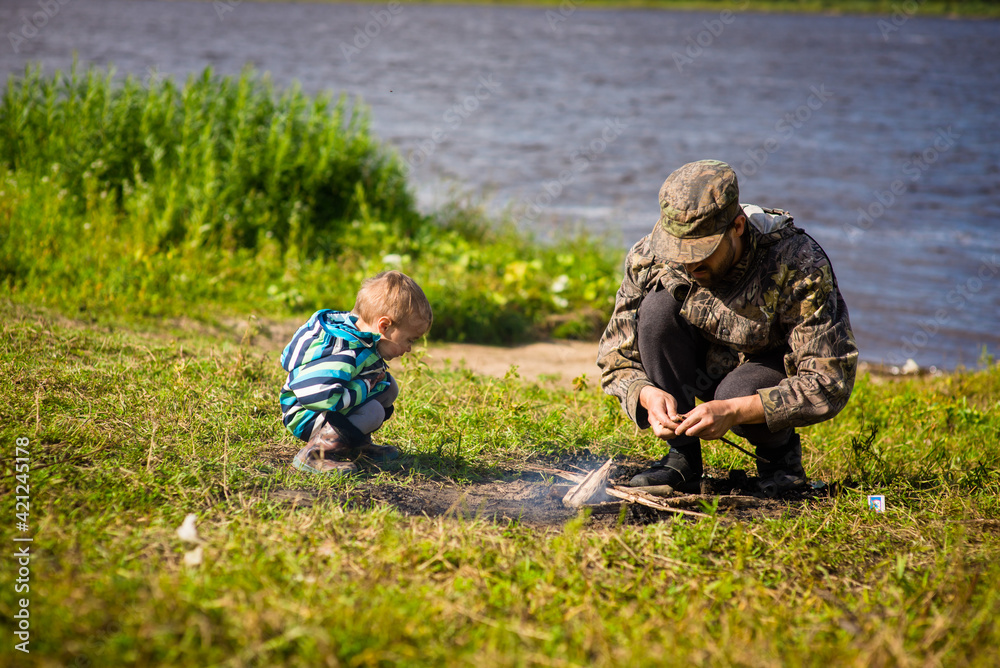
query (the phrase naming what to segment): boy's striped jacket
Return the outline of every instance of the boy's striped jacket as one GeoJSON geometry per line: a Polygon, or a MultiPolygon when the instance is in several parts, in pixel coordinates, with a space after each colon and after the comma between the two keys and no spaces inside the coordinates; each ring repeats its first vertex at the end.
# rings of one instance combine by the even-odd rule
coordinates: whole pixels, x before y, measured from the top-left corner
{"type": "Polygon", "coordinates": [[[389,385],[386,363],[377,353],[376,343],[380,338],[380,334],[361,331],[356,327],[357,315],[327,309],[318,311],[297,331],[281,355],[281,365],[288,373],[288,378],[281,391],[280,402],[285,427],[298,438],[308,441],[317,417],[324,412],[334,412],[346,416],[367,400],[369,396],[387,389],[389,385]]]}

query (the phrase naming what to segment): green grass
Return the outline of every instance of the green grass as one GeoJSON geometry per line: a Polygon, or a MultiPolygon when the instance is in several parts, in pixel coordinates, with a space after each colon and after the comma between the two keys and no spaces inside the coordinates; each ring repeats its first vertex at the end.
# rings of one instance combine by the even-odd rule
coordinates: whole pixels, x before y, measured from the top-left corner
{"type": "MultiPolygon", "coordinates": [[[[323,480],[291,472],[286,463],[297,446],[281,427],[276,397],[282,378],[275,345],[196,330],[101,326],[3,300],[0,304],[0,443],[4,449],[0,503],[5,546],[15,545],[13,454],[17,437],[30,440],[31,655],[16,653],[10,624],[19,596],[12,591],[13,560],[4,559],[0,607],[5,629],[0,658],[5,665],[143,666],[406,665],[662,665],[664,661],[705,665],[995,665],[1000,658],[1000,562],[1000,367],[896,383],[861,377],[851,403],[838,419],[804,430],[806,468],[814,478],[843,483],[839,496],[826,502],[790,503],[781,516],[735,521],[724,515],[596,530],[583,518],[559,528],[480,519],[403,517],[389,507],[346,502],[366,480],[323,480]],[[201,566],[184,566],[186,547],[174,533],[187,513],[196,513],[205,551],[201,566]],[[277,491],[303,489],[316,495],[308,508],[275,499],[277,491]],[[886,514],[865,511],[864,495],[886,493],[886,514]]],[[[459,369],[431,370],[416,355],[398,370],[403,394],[382,438],[405,451],[401,466],[378,477],[386,484],[411,485],[436,479],[472,482],[508,474],[533,458],[592,453],[621,459],[654,456],[663,450],[648,433],[637,433],[598,389],[551,390],[517,378],[487,379],[459,369]]],[[[709,465],[750,468],[750,461],[729,448],[707,447],[709,465]]]]}
{"type": "Polygon", "coordinates": [[[358,102],[306,96],[296,88],[278,94],[266,78],[247,70],[238,78],[217,78],[208,70],[179,86],[170,80],[142,82],[94,69],[45,76],[30,66],[23,77],[10,77],[0,108],[0,281],[19,303],[49,305],[103,322],[152,316],[186,316],[212,320],[239,310],[301,317],[320,308],[350,309],[361,280],[385,268],[400,268],[421,283],[436,309],[432,338],[506,343],[546,334],[585,338],[611,310],[622,255],[621,243],[568,232],[541,244],[509,221],[488,219],[478,207],[456,202],[428,215],[416,211],[401,159],[369,134],[367,110],[358,102]]]}

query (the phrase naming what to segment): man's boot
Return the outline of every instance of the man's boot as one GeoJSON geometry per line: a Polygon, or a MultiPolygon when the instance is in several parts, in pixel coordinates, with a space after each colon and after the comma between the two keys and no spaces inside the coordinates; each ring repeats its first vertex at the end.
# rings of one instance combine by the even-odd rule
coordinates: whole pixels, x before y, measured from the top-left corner
{"type": "Polygon", "coordinates": [[[702,466],[700,443],[696,441],[693,445],[689,445],[676,447],[672,446],[666,457],[651,468],[633,477],[628,484],[632,487],[661,486],[666,485],[681,493],[699,493],[701,488],[702,466]]]}
{"type": "Polygon", "coordinates": [[[768,497],[773,497],[784,491],[799,489],[805,486],[807,479],[802,463],[801,442],[799,434],[793,432],[788,442],[781,446],[756,446],[756,455],[769,461],[765,462],[757,460],[760,490],[768,497]]]}

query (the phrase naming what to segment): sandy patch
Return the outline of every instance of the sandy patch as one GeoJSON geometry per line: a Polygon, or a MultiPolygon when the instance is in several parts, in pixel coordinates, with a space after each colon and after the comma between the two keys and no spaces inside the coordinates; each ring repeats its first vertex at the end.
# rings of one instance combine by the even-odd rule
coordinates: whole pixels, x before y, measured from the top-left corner
{"type": "Polygon", "coordinates": [[[429,344],[424,359],[432,368],[455,367],[463,366],[476,373],[498,377],[502,377],[515,365],[520,376],[524,379],[551,383],[560,387],[571,388],[574,379],[585,374],[589,383],[596,383],[601,375],[596,363],[598,342],[562,341],[549,341],[509,347],[497,347],[468,344],[429,344]]]}

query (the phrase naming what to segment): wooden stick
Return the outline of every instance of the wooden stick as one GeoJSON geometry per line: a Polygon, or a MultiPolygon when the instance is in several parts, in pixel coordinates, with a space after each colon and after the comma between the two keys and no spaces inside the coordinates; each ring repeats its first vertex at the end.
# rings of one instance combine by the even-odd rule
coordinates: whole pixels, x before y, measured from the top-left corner
{"type": "Polygon", "coordinates": [[[676,513],[696,517],[711,517],[704,513],[673,507],[664,503],[659,499],[643,492],[635,492],[630,489],[616,486],[607,489],[607,494],[628,501],[649,507],[660,511],[676,513]]]}
{"type": "Polygon", "coordinates": [[[557,476],[569,481],[576,483],[580,483],[584,480],[585,476],[551,468],[538,466],[527,464],[524,469],[539,473],[545,473],[557,476]]]}
{"type": "Polygon", "coordinates": [[[629,489],[636,491],[640,491],[653,496],[662,497],[678,497],[683,495],[675,490],[674,488],[668,485],[654,485],[652,486],[646,486],[630,487],[629,489]]]}
{"type": "Polygon", "coordinates": [[[768,460],[753,453],[743,448],[735,443],[724,437],[718,438],[724,443],[729,445],[754,458],[765,463],[770,463],[768,460]]]}
{"type": "Polygon", "coordinates": [[[610,499],[605,491],[613,459],[609,459],[606,463],[599,468],[589,473],[565,495],[562,501],[565,506],[571,508],[576,508],[589,503],[599,503],[610,499]]]}
{"type": "MultiPolygon", "coordinates": [[[[718,499],[718,508],[739,508],[758,507],[764,503],[761,499],[752,496],[738,495],[711,495],[691,494],[660,499],[663,503],[677,507],[698,507],[703,502],[711,503],[718,499]]],[[[659,497],[664,493],[660,490],[664,488],[669,489],[669,486],[656,486],[652,487],[638,487],[629,489],[636,491],[640,491],[650,495],[659,497]]]]}
{"type": "MultiPolygon", "coordinates": [[[[607,495],[662,511],[675,513],[698,517],[709,517],[707,514],[669,506],[660,499],[640,491],[632,491],[633,488],[627,488],[615,486],[605,489],[607,495]]],[[[526,468],[541,473],[548,473],[576,483],[582,483],[587,477],[551,468],[528,465],[526,468]]]]}

